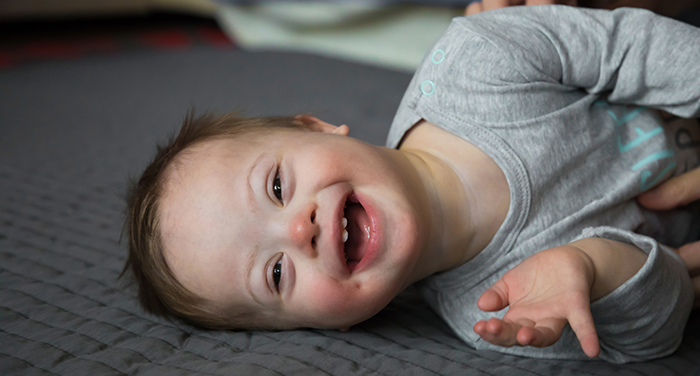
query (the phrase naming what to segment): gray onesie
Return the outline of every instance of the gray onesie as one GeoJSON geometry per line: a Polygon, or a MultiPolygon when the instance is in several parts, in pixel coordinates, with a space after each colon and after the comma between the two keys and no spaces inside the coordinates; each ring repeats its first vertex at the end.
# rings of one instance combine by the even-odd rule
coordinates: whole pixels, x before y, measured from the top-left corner
{"type": "Polygon", "coordinates": [[[649,255],[641,271],[613,292],[593,303],[591,308],[601,344],[601,359],[619,364],[670,355],[679,345],[694,298],[684,262],[662,243],[673,247],[698,237],[697,206],[665,215],[642,209],[633,198],[641,192],[697,166],[700,154],[700,130],[696,120],[663,121],[653,107],[687,119],[700,115],[700,30],[643,10],[623,9],[611,12],[556,6],[531,6],[500,9],[454,20],[418,68],[400,105],[386,144],[395,149],[408,129],[423,118],[478,146],[498,163],[508,180],[512,203],[505,221],[490,244],[473,260],[455,269],[429,277],[418,285],[425,299],[464,341],[476,348],[540,358],[587,359],[569,326],[555,345],[544,349],[525,347],[504,348],[488,344],[472,331],[476,321],[504,315],[507,309],[494,313],[481,312],[475,304],[480,295],[510,269],[534,253],[585,237],[603,237],[633,244],[649,255]]]}

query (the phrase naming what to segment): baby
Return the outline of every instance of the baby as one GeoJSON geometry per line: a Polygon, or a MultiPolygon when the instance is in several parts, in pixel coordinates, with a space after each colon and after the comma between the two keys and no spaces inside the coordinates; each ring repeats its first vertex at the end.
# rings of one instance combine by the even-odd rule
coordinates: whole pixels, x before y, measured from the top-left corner
{"type": "Polygon", "coordinates": [[[464,341],[475,347],[525,356],[570,359],[600,358],[619,363],[665,356],[677,349],[693,302],[693,291],[684,262],[669,248],[697,239],[700,230],[697,208],[665,214],[640,208],[633,197],[698,165],[700,129],[696,120],[663,120],[652,107],[689,119],[700,115],[700,30],[641,10],[597,11],[555,6],[504,9],[455,19],[427,56],[408,87],[389,132],[386,148],[348,138],[348,127],[329,124],[311,116],[260,118],[188,116],[178,136],[159,151],[129,195],[128,209],[129,257],[125,269],[134,272],[143,308],[157,314],[171,313],[209,328],[334,328],[344,330],[375,315],[405,288],[415,283],[428,302],[464,341]]]}

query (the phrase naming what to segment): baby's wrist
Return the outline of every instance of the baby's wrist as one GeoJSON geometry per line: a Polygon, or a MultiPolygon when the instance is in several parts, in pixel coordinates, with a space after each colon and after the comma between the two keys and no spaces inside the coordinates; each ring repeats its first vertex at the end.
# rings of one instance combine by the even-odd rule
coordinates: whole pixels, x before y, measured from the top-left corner
{"type": "MultiPolygon", "coordinates": [[[[597,278],[597,272],[594,261],[590,256],[583,248],[587,247],[590,247],[590,245],[587,246],[585,242],[582,244],[577,241],[566,245],[567,249],[579,260],[579,265],[582,265],[582,275],[590,289],[590,293],[593,294],[594,293],[593,288],[596,283],[597,278]],[[584,245],[582,249],[581,245],[584,245]]],[[[592,296],[591,294],[591,300],[594,300],[592,296]]]]}
{"type": "Polygon", "coordinates": [[[605,296],[616,289],[633,276],[639,271],[646,261],[646,254],[634,245],[624,243],[602,238],[585,238],[568,244],[581,253],[581,257],[588,259],[587,266],[591,268],[590,293],[591,302],[597,300],[605,296]]]}

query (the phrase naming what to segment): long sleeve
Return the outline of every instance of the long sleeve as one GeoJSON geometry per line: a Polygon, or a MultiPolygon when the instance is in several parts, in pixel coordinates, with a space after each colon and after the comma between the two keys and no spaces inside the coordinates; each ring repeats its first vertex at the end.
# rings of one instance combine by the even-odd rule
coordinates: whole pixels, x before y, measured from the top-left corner
{"type": "MultiPolygon", "coordinates": [[[[700,115],[700,29],[644,10],[624,8],[612,12],[557,6],[538,6],[526,12],[512,8],[478,14],[459,21],[463,28],[484,38],[491,47],[500,50],[509,65],[531,83],[557,83],[596,94],[607,93],[609,102],[646,106],[658,108],[682,117],[692,117],[700,115]]],[[[477,76],[494,72],[493,62],[483,65],[472,65],[477,76]]]]}

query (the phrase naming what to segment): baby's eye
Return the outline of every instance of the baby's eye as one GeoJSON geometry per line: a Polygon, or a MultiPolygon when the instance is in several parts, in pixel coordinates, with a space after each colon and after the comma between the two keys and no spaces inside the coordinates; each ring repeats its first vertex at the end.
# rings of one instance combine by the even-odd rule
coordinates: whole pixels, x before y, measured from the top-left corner
{"type": "Polygon", "coordinates": [[[277,172],[273,181],[273,192],[275,196],[279,201],[281,203],[283,203],[282,196],[282,187],[281,180],[279,174],[277,172]]]}
{"type": "Polygon", "coordinates": [[[280,258],[273,268],[272,274],[275,287],[278,292],[279,292],[279,285],[282,272],[282,258],[280,258]]]}

